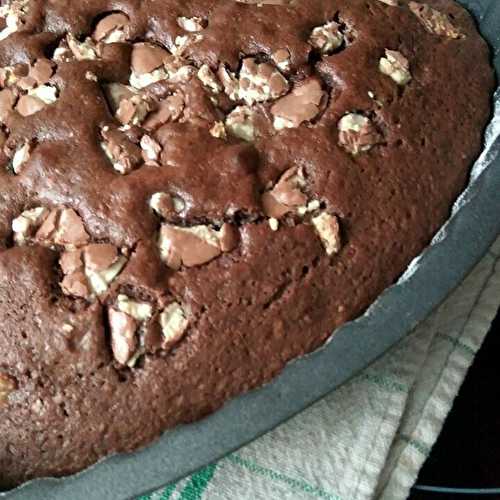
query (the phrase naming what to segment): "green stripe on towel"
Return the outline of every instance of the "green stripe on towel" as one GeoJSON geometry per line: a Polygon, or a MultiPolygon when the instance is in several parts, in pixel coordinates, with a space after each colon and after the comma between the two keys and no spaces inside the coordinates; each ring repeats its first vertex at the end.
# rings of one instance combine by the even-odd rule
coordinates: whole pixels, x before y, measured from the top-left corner
{"type": "Polygon", "coordinates": [[[430,454],[431,450],[431,448],[421,441],[416,439],[411,438],[410,436],[404,435],[400,435],[400,438],[404,441],[410,446],[426,457],[430,454]]]}
{"type": "Polygon", "coordinates": [[[361,379],[365,380],[391,392],[398,392],[405,393],[409,392],[408,386],[404,384],[390,378],[386,376],[373,373],[366,373],[361,375],[361,379]]]}
{"type": "Polygon", "coordinates": [[[440,333],[438,336],[443,339],[449,342],[456,347],[458,347],[464,352],[470,356],[475,358],[476,352],[476,351],[471,347],[463,342],[459,339],[447,334],[440,333]]]}
{"type": "Polygon", "coordinates": [[[175,490],[178,483],[174,483],[169,485],[162,491],[162,493],[160,497],[159,500],[169,500],[175,490]]]}
{"type": "Polygon", "coordinates": [[[181,493],[180,500],[200,500],[205,490],[212,479],[214,475],[217,465],[213,464],[208,466],[203,469],[192,475],[188,483],[185,487],[181,493]]]}
{"type": "Polygon", "coordinates": [[[244,468],[249,471],[279,482],[285,483],[293,489],[302,491],[316,497],[331,500],[343,500],[340,496],[329,493],[300,479],[296,479],[283,474],[261,466],[248,460],[244,459],[238,455],[234,454],[229,456],[225,459],[244,468]]]}

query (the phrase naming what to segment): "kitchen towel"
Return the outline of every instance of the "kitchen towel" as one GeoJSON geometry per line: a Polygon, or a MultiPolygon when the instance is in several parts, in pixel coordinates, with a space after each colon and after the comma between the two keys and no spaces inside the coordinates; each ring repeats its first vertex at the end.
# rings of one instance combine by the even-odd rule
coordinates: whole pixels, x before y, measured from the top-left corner
{"type": "Polygon", "coordinates": [[[433,314],[402,341],[366,370],[325,398],[278,428],[236,452],[182,480],[150,495],[142,496],[141,500],[256,500],[314,499],[351,500],[380,499],[397,500],[406,498],[441,429],[466,374],[487,333],[500,304],[500,237],[488,253],[463,282],[433,314]]]}

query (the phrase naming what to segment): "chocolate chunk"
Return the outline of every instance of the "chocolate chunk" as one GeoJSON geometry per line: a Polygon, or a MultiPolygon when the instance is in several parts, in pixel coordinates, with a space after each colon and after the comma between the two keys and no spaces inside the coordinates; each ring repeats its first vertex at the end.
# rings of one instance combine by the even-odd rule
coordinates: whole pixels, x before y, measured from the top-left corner
{"type": "Polygon", "coordinates": [[[17,148],[12,158],[12,169],[15,174],[19,174],[21,171],[25,163],[27,163],[30,157],[32,149],[32,144],[27,140],[23,145],[17,148]]]}
{"type": "Polygon", "coordinates": [[[312,222],[325,248],[326,254],[330,256],[339,252],[341,248],[340,226],[336,216],[324,212],[313,218],[312,222]]]}
{"type": "Polygon", "coordinates": [[[72,250],[65,252],[61,255],[59,263],[64,274],[70,274],[74,272],[79,270],[83,270],[82,250],[72,250]]]}
{"type": "Polygon", "coordinates": [[[313,120],[319,114],[322,104],[326,98],[326,93],[322,90],[321,83],[315,78],[311,78],[294,87],[291,93],[277,101],[271,108],[271,112],[274,116],[274,127],[278,130],[285,128],[294,128],[299,126],[304,122],[313,120]]]}
{"type": "Polygon", "coordinates": [[[29,0],[11,0],[8,2],[3,4],[0,8],[0,17],[5,18],[5,27],[0,32],[0,40],[4,40],[21,29],[24,24],[29,11],[29,0]]]}
{"type": "Polygon", "coordinates": [[[159,68],[168,60],[169,54],[166,50],[159,46],[148,43],[137,43],[133,46],[131,62],[133,72],[139,75],[150,73],[159,68]]]}
{"type": "Polygon", "coordinates": [[[199,266],[206,263],[217,257],[222,253],[219,242],[214,230],[205,226],[197,226],[190,228],[177,227],[169,224],[165,224],[161,226],[160,237],[160,247],[163,258],[169,267],[173,269],[179,269],[183,263],[187,267],[199,266]]]}
{"type": "Polygon", "coordinates": [[[100,296],[107,292],[110,285],[120,273],[127,263],[127,259],[124,255],[119,255],[117,247],[107,244],[95,244],[84,247],[85,272],[92,290],[94,294],[100,296]]]}
{"type": "Polygon", "coordinates": [[[238,80],[234,74],[221,64],[217,71],[217,75],[222,85],[225,92],[231,100],[239,100],[239,84],[238,80]]]}
{"type": "Polygon", "coordinates": [[[291,55],[289,49],[279,49],[273,53],[271,57],[275,65],[282,71],[288,71],[291,66],[291,55]]]}
{"type": "Polygon", "coordinates": [[[292,208],[278,202],[276,198],[269,192],[265,192],[262,196],[262,204],[264,213],[269,217],[275,219],[279,219],[290,212],[292,208]]]}
{"type": "Polygon", "coordinates": [[[59,217],[57,235],[56,233],[54,242],[58,244],[76,246],[80,246],[85,244],[89,241],[89,237],[86,231],[82,220],[73,209],[62,209],[59,217]]]}
{"type": "Polygon", "coordinates": [[[113,43],[126,41],[130,35],[130,20],[125,14],[117,12],[106,16],[97,23],[95,30],[93,34],[93,38],[96,42],[113,43]]]}
{"type": "Polygon", "coordinates": [[[23,245],[28,240],[34,236],[36,232],[48,216],[50,211],[43,207],[37,207],[25,211],[18,217],[15,218],[12,222],[12,230],[14,234],[14,241],[19,245],[23,245]]]}
{"type": "Polygon", "coordinates": [[[142,163],[142,153],[140,147],[132,142],[130,140],[124,132],[115,128],[105,127],[101,131],[103,139],[101,145],[106,155],[112,163],[114,169],[123,175],[130,173],[142,163]]]}
{"type": "Polygon", "coordinates": [[[398,51],[385,49],[386,57],[380,58],[379,68],[382,73],[390,77],[399,85],[403,86],[409,83],[412,78],[410,71],[410,67],[408,59],[405,57],[398,51]]]}
{"type": "Polygon", "coordinates": [[[36,238],[39,240],[51,240],[58,228],[58,224],[60,213],[58,209],[51,211],[45,219],[39,228],[36,234],[36,238]]]}
{"type": "Polygon", "coordinates": [[[173,269],[178,269],[183,265],[187,267],[192,267],[201,265],[206,263],[221,255],[221,253],[233,250],[237,244],[237,237],[235,232],[232,227],[228,225],[224,225],[222,229],[217,231],[207,226],[200,225],[188,228],[175,226],[170,224],[163,224],[160,231],[160,236],[159,243],[161,254],[167,265],[173,269]]]}
{"type": "Polygon", "coordinates": [[[410,10],[415,14],[426,29],[428,31],[433,34],[454,39],[459,39],[465,37],[464,33],[459,29],[454,26],[450,19],[446,14],[439,11],[426,4],[419,3],[411,0],[408,5],[410,10]]]}
{"type": "Polygon", "coordinates": [[[76,271],[69,274],[65,275],[61,283],[61,288],[65,294],[86,299],[90,297],[91,291],[86,275],[81,271],[76,271]]]}
{"type": "Polygon", "coordinates": [[[34,96],[30,95],[24,95],[19,98],[16,107],[16,109],[21,116],[25,117],[30,116],[42,110],[46,105],[42,100],[34,96]]]}
{"type": "Polygon", "coordinates": [[[243,60],[239,76],[239,98],[250,104],[277,98],[286,93],[289,87],[288,83],[284,76],[272,65],[268,63],[258,63],[254,58],[248,58],[243,60]]]}
{"type": "Polygon", "coordinates": [[[115,307],[108,308],[108,317],[111,333],[111,342],[114,358],[121,364],[125,364],[130,367],[134,367],[137,361],[145,352],[145,324],[152,317],[153,309],[151,305],[143,302],[138,302],[131,299],[125,295],[118,295],[115,307]]]}
{"type": "Polygon", "coordinates": [[[250,142],[254,141],[255,137],[255,131],[256,111],[253,107],[247,106],[238,106],[226,117],[225,128],[231,135],[240,139],[250,142]]]}
{"type": "MultiPolygon", "coordinates": [[[[91,60],[95,60],[99,58],[99,48],[94,42],[91,38],[87,38],[82,42],[76,39],[71,33],[67,35],[66,40],[67,46],[75,58],[79,61],[91,60]]],[[[54,54],[54,59],[57,60],[56,56],[54,54]]]]}
{"type": "Polygon", "coordinates": [[[152,103],[148,100],[146,96],[138,95],[134,95],[130,98],[121,100],[119,107],[116,112],[116,118],[124,125],[141,125],[152,108],[152,103]]]}
{"type": "Polygon", "coordinates": [[[37,83],[35,79],[30,76],[26,76],[22,78],[17,82],[17,87],[22,90],[30,90],[36,87],[37,83]]]}
{"type": "Polygon", "coordinates": [[[169,213],[173,212],[174,208],[173,201],[171,195],[167,193],[163,193],[159,192],[154,194],[151,198],[150,203],[151,208],[157,213],[161,216],[166,217],[169,213]]]}
{"type": "Polygon", "coordinates": [[[147,117],[144,122],[143,125],[146,130],[155,130],[159,128],[163,125],[169,122],[178,120],[182,115],[185,105],[183,96],[178,92],[159,101],[156,106],[147,117]]]}
{"type": "Polygon", "coordinates": [[[268,217],[279,219],[291,211],[307,204],[308,199],[306,194],[303,192],[306,182],[303,174],[300,169],[293,167],[285,172],[273,188],[263,194],[262,201],[264,211],[268,217]]]}
{"type": "MultiPolygon", "coordinates": [[[[22,116],[30,116],[40,111],[48,105],[55,103],[58,97],[58,91],[53,85],[39,85],[29,89],[27,94],[21,96],[17,102],[16,109],[22,116]]],[[[36,83],[34,77],[32,80],[34,86],[36,83]]]]}
{"type": "Polygon", "coordinates": [[[132,317],[136,320],[140,322],[144,322],[150,319],[153,313],[153,309],[151,305],[147,303],[143,302],[139,302],[132,299],[126,295],[121,294],[117,298],[116,307],[122,312],[124,312],[132,317]]]}
{"type": "Polygon", "coordinates": [[[323,54],[329,54],[341,46],[344,40],[340,25],[334,21],[331,21],[322,26],[319,26],[313,29],[309,39],[309,43],[323,54]]]}
{"type": "Polygon", "coordinates": [[[92,271],[102,271],[111,267],[118,257],[118,252],[115,246],[108,244],[93,244],[85,246],[84,252],[85,266],[92,271]]]}
{"type": "Polygon", "coordinates": [[[304,205],[307,201],[307,196],[301,191],[305,186],[305,181],[304,176],[301,170],[295,167],[286,171],[282,176],[271,192],[278,201],[288,206],[299,206],[304,205]]]}
{"type": "Polygon", "coordinates": [[[159,215],[164,218],[167,218],[174,214],[179,214],[183,212],[186,208],[186,204],[184,200],[178,196],[166,193],[159,192],[154,194],[151,198],[150,203],[150,207],[159,215]]]}
{"type": "Polygon", "coordinates": [[[135,89],[126,85],[119,83],[109,83],[103,85],[104,92],[111,111],[114,115],[119,110],[120,105],[123,100],[127,100],[133,97],[136,93],[135,89]]]}
{"type": "Polygon", "coordinates": [[[203,64],[197,72],[197,76],[202,83],[213,92],[217,94],[222,91],[222,86],[220,82],[215,74],[207,64],[203,64]]]}
{"type": "Polygon", "coordinates": [[[78,250],[64,252],[61,256],[60,261],[60,265],[63,272],[66,276],[61,284],[63,290],[65,294],[89,299],[95,295],[99,296],[105,293],[108,289],[109,284],[113,281],[123,268],[127,261],[124,257],[119,255],[118,250],[115,246],[108,244],[89,244],[78,250]]]}
{"type": "Polygon", "coordinates": [[[339,136],[339,143],[345,150],[354,155],[369,151],[374,146],[382,142],[382,137],[370,119],[360,114],[354,113],[345,114],[338,124],[339,136]]]}
{"type": "Polygon", "coordinates": [[[74,247],[84,246],[89,240],[89,236],[86,231],[82,220],[74,210],[65,208],[52,210],[47,218],[38,230],[36,234],[36,239],[47,243],[74,247]]]}
{"type": "Polygon", "coordinates": [[[159,321],[162,329],[163,341],[163,347],[171,346],[179,341],[182,337],[187,329],[189,323],[184,310],[179,303],[174,302],[166,307],[160,314],[159,321]]]}
{"type": "Polygon", "coordinates": [[[138,322],[128,314],[111,307],[108,310],[108,316],[111,334],[111,344],[114,357],[118,363],[125,365],[130,361],[138,346],[136,335],[136,333],[138,326],[138,322]]]}
{"type": "Polygon", "coordinates": [[[191,32],[198,32],[204,30],[208,24],[201,18],[195,17],[190,18],[181,16],[177,18],[177,23],[180,27],[186,31],[191,32]]]}
{"type": "Polygon", "coordinates": [[[157,165],[160,158],[160,154],[162,150],[161,145],[151,137],[148,135],[144,135],[141,139],[140,143],[142,151],[142,155],[145,162],[150,164],[157,165]]]}
{"type": "Polygon", "coordinates": [[[227,137],[226,129],[224,123],[219,121],[213,125],[209,131],[210,134],[214,137],[225,140],[227,137]]]}
{"type": "Polygon", "coordinates": [[[49,59],[41,58],[36,61],[32,67],[30,67],[29,76],[34,79],[37,85],[43,85],[49,82],[54,73],[54,69],[53,64],[49,59]]]}
{"type": "Polygon", "coordinates": [[[27,76],[29,71],[29,66],[26,64],[16,64],[14,65],[0,68],[0,85],[2,88],[11,87],[15,86],[22,78],[27,76]]]}
{"type": "Polygon", "coordinates": [[[288,91],[289,85],[286,79],[275,66],[266,62],[259,63],[255,58],[244,58],[238,77],[221,65],[218,71],[218,75],[224,87],[226,94],[233,100],[242,100],[250,105],[256,102],[262,102],[275,99],[283,95],[288,91]]]}

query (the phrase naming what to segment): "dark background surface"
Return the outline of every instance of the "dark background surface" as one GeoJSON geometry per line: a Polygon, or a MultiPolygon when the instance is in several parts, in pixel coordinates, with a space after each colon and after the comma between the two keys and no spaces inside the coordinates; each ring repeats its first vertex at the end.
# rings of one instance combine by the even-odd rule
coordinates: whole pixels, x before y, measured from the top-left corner
{"type": "MultiPolygon", "coordinates": [[[[500,350],[500,312],[496,318],[489,333],[470,370],[431,454],[422,470],[417,484],[431,486],[461,488],[500,488],[500,372],[499,368],[500,350]]],[[[471,497],[455,494],[433,493],[414,489],[409,499],[414,500],[440,500],[471,497]]],[[[471,495],[475,497],[500,499],[500,492],[493,495],[471,495]]]]}

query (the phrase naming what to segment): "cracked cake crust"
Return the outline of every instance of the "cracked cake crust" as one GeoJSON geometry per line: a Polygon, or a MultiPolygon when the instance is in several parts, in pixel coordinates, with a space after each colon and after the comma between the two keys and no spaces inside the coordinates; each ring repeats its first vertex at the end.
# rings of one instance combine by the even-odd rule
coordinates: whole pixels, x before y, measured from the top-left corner
{"type": "Polygon", "coordinates": [[[110,453],[130,451],[147,444],[169,427],[198,419],[220,407],[227,399],[272,380],[287,362],[322,345],[336,327],[357,316],[400,275],[448,217],[452,203],[467,182],[470,166],[480,150],[482,132],[489,116],[493,77],[487,48],[468,14],[452,0],[405,1],[383,0],[279,0],[252,2],[205,0],[122,0],[112,3],[102,0],[9,0],[0,6],[0,319],[0,487],[8,488],[35,477],[64,475],[78,471],[110,453]]]}

